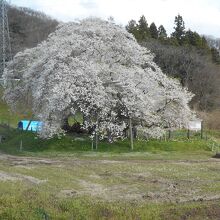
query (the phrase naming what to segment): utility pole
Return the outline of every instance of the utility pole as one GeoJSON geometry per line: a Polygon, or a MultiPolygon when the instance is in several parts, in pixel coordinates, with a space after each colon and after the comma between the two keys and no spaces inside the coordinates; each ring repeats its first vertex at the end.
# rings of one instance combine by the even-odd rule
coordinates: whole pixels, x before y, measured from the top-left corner
{"type": "Polygon", "coordinates": [[[4,71],[6,63],[7,62],[11,60],[12,60],[11,50],[10,37],[9,33],[8,14],[8,9],[9,3],[5,0],[0,0],[0,78],[2,78],[2,75],[4,71]]]}

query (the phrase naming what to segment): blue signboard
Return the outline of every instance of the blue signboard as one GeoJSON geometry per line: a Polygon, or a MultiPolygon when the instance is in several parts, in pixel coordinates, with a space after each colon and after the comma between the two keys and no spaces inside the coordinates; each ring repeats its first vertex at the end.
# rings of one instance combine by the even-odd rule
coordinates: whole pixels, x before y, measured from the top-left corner
{"type": "Polygon", "coordinates": [[[22,130],[26,130],[28,126],[28,130],[29,131],[37,132],[40,131],[42,128],[43,122],[39,121],[31,121],[31,124],[29,120],[22,120],[20,121],[19,121],[18,125],[18,129],[22,130]],[[28,125],[29,123],[30,123],[29,128],[28,125]]]}

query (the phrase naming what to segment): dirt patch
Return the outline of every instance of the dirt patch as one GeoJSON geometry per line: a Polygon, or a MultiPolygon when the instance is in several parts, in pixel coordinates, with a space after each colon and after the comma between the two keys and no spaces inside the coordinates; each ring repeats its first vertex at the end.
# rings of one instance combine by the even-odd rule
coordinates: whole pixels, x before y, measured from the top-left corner
{"type": "Polygon", "coordinates": [[[96,173],[88,175],[90,180],[86,179],[78,179],[78,184],[80,188],[61,191],[61,195],[65,196],[70,197],[77,195],[89,195],[92,197],[97,197],[101,199],[110,201],[123,200],[128,201],[151,202],[165,202],[180,203],[192,201],[206,201],[215,200],[220,198],[220,194],[214,195],[210,193],[203,193],[198,185],[201,181],[196,180],[192,179],[186,180],[180,180],[172,181],[172,180],[160,177],[156,178],[151,175],[151,172],[136,173],[120,172],[111,172],[107,170],[107,171],[98,174],[96,173]],[[112,183],[112,180],[115,180],[115,184],[112,183]]]}
{"type": "Polygon", "coordinates": [[[20,179],[9,174],[4,172],[0,172],[0,181],[16,181],[20,179]]]}
{"type": "Polygon", "coordinates": [[[14,175],[22,180],[28,181],[34,184],[41,184],[47,182],[47,180],[41,180],[37,178],[30,176],[18,174],[16,174],[14,175]]]}
{"type": "Polygon", "coordinates": [[[104,164],[119,164],[126,163],[126,161],[122,161],[112,160],[98,160],[97,162],[104,164]]]}
{"type": "MultiPolygon", "coordinates": [[[[135,200],[142,202],[170,202],[179,203],[191,201],[208,201],[220,198],[218,191],[214,196],[214,191],[208,191],[212,186],[218,189],[219,183],[217,177],[219,170],[219,160],[215,159],[196,161],[183,160],[175,161],[159,161],[129,160],[123,161],[103,159],[94,160],[82,159],[76,157],[66,158],[59,158],[59,160],[40,158],[20,157],[5,155],[0,155],[0,159],[2,159],[4,164],[18,168],[12,173],[0,172],[0,181],[22,181],[34,184],[43,184],[48,180],[42,180],[35,177],[19,174],[20,169],[34,169],[32,173],[42,165],[45,171],[48,166],[48,176],[50,179],[50,168],[61,173],[60,178],[62,178],[62,171],[65,170],[64,177],[69,173],[70,178],[65,181],[70,182],[74,178],[78,183],[77,188],[64,189],[60,191],[59,196],[68,197],[73,197],[77,195],[87,195],[110,201],[120,200],[131,201],[135,200]],[[73,173],[74,169],[81,173],[83,176],[73,173]],[[210,179],[206,176],[211,172],[213,178],[210,179]],[[186,164],[187,172],[181,173],[186,164]],[[180,165],[180,176],[176,164],[180,165]],[[155,166],[155,163],[162,163],[162,166],[155,166]],[[190,165],[197,163],[199,165],[194,165],[191,170],[190,165]],[[202,172],[197,176],[193,174],[198,172],[202,172]],[[202,173],[205,173],[204,178],[203,177],[202,173]],[[207,186],[207,192],[205,190],[207,186]]],[[[61,189],[64,187],[61,185],[61,189]]]]}
{"type": "Polygon", "coordinates": [[[28,165],[41,165],[39,164],[45,165],[49,165],[58,164],[62,161],[56,160],[54,160],[42,158],[23,157],[17,156],[13,156],[5,154],[0,154],[0,160],[5,161],[6,161],[11,164],[10,165],[14,166],[21,165],[27,166],[28,165]]]}
{"type": "Polygon", "coordinates": [[[131,188],[124,184],[122,185],[106,186],[88,181],[82,180],[78,180],[80,185],[81,189],[75,190],[77,189],[67,189],[61,190],[58,194],[59,197],[73,197],[83,195],[90,195],[90,196],[98,198],[102,200],[111,201],[125,200],[126,201],[140,200],[142,198],[141,194],[135,193],[136,188],[135,187],[131,188]]]}
{"type": "Polygon", "coordinates": [[[23,165],[16,165],[15,168],[17,168],[29,170],[30,170],[37,168],[33,166],[29,166],[25,165],[27,166],[23,165]]]}
{"type": "Polygon", "coordinates": [[[16,173],[10,173],[2,172],[1,170],[0,175],[0,181],[27,181],[34,184],[41,184],[46,182],[48,180],[41,180],[37,178],[30,176],[20,174],[16,173]]]}
{"type": "Polygon", "coordinates": [[[27,158],[19,158],[15,157],[17,158],[9,158],[12,165],[23,165],[27,166],[28,165],[50,165],[55,164],[61,162],[59,161],[55,161],[43,159],[39,159],[27,158]]]}
{"type": "Polygon", "coordinates": [[[103,184],[98,184],[91,182],[83,180],[79,180],[79,183],[82,188],[83,188],[80,193],[83,194],[89,194],[93,196],[102,196],[106,194],[107,188],[102,185],[103,184]]]}
{"type": "Polygon", "coordinates": [[[58,197],[74,197],[78,195],[77,191],[69,189],[64,189],[66,190],[61,190],[59,194],[58,193],[58,197]]]}

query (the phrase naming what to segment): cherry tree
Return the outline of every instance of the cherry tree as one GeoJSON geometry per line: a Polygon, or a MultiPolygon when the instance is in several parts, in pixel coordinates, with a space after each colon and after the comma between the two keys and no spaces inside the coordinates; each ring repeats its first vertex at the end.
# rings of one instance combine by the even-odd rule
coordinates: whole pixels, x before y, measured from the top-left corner
{"type": "Polygon", "coordinates": [[[14,57],[14,61],[8,64],[3,76],[7,86],[6,86],[4,98],[14,111],[22,105],[30,107],[35,117],[44,122],[43,129],[39,132],[42,137],[48,138],[63,132],[62,127],[66,118],[79,112],[83,115],[83,128],[94,128],[102,136],[121,137],[125,128],[128,127],[129,119],[134,123],[143,134],[149,137],[160,137],[164,132],[166,128],[175,128],[185,126],[193,115],[188,105],[193,95],[181,87],[179,81],[167,77],[153,61],[154,55],[148,50],[140,46],[131,34],[121,27],[112,23],[95,18],[89,18],[76,23],[74,22],[60,24],[56,31],[49,36],[47,40],[35,47],[19,53],[14,57]],[[20,78],[19,84],[13,85],[9,83],[12,78],[20,78]]]}

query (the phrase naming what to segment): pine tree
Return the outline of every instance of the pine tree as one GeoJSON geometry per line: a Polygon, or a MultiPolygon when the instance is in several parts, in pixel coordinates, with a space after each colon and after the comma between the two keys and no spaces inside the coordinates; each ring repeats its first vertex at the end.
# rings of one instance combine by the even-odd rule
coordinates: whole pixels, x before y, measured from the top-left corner
{"type": "Polygon", "coordinates": [[[152,23],[151,24],[149,30],[152,38],[157,39],[158,39],[158,31],[156,26],[154,22],[152,23]]]}
{"type": "Polygon", "coordinates": [[[131,20],[127,23],[129,24],[125,27],[128,32],[134,35],[134,36],[138,41],[138,37],[139,33],[138,30],[138,26],[135,20],[131,20]]]}
{"type": "Polygon", "coordinates": [[[175,18],[174,25],[175,23],[174,30],[175,30],[172,34],[173,37],[177,39],[178,42],[181,46],[183,38],[185,35],[185,24],[181,15],[178,14],[175,18]]]}
{"type": "Polygon", "coordinates": [[[158,29],[158,35],[159,39],[166,39],[167,38],[167,34],[165,29],[163,25],[160,25],[158,29]]]}
{"type": "Polygon", "coordinates": [[[202,48],[206,50],[209,50],[210,48],[208,43],[205,37],[203,35],[202,37],[202,48]]]}
{"type": "Polygon", "coordinates": [[[149,36],[150,35],[147,21],[144,15],[143,14],[140,18],[140,20],[138,22],[138,29],[140,38],[139,40],[143,41],[147,39],[149,36]]]}
{"type": "Polygon", "coordinates": [[[196,32],[194,32],[189,29],[190,30],[186,31],[185,35],[182,40],[182,44],[187,45],[193,46],[197,48],[198,49],[203,49],[209,51],[210,51],[210,49],[207,42],[205,38],[201,36],[196,32]]]}
{"type": "Polygon", "coordinates": [[[188,30],[185,34],[183,42],[185,43],[183,44],[185,44],[197,47],[197,48],[201,48],[202,46],[202,39],[200,35],[196,32],[194,32],[190,30],[188,30]]]}

